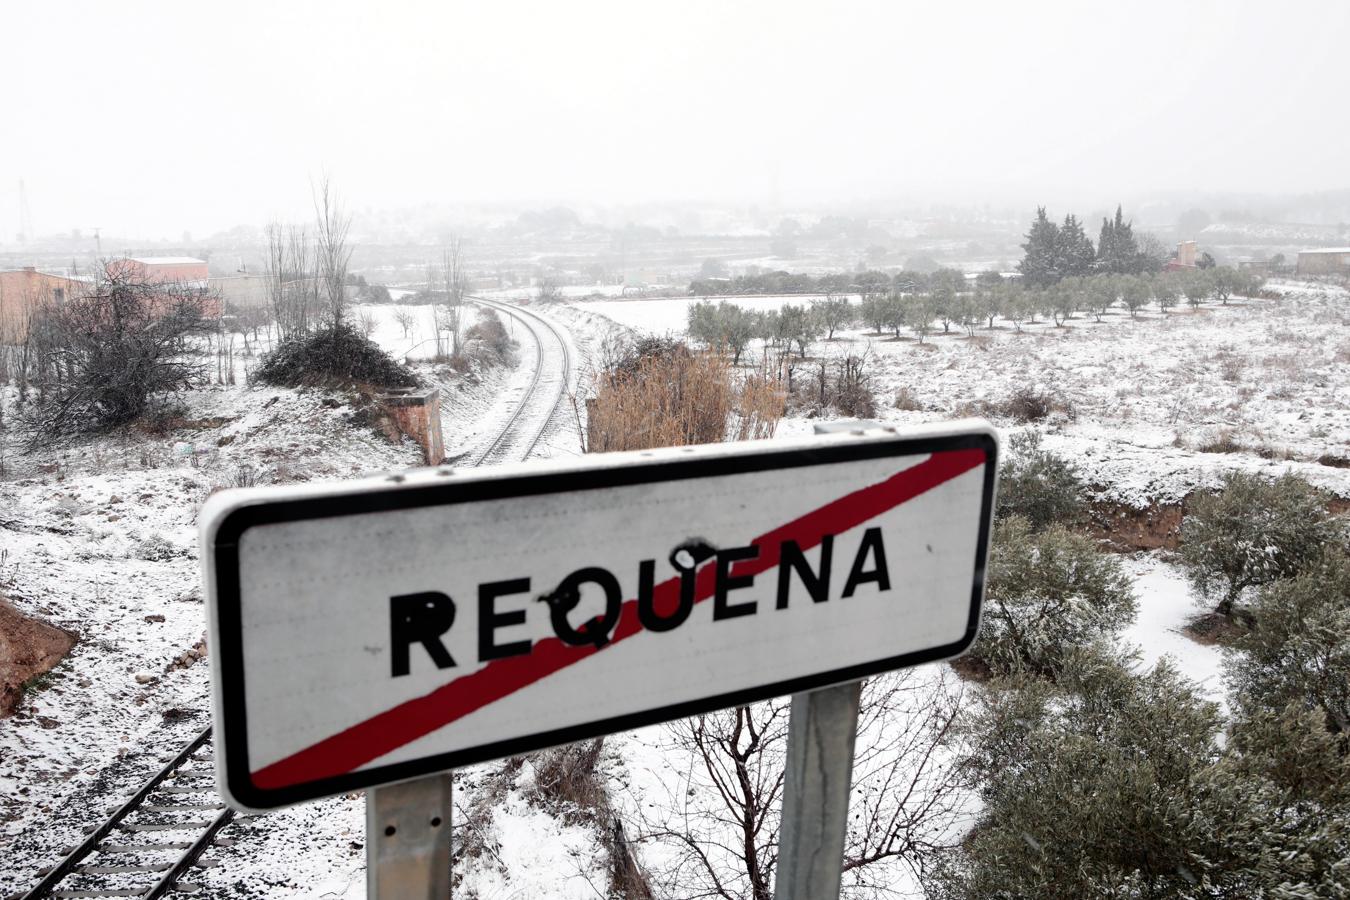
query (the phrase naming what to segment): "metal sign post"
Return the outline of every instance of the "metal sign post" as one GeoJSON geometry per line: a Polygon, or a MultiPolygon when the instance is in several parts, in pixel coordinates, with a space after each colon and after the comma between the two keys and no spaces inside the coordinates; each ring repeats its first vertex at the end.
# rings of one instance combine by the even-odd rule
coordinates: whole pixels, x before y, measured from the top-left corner
{"type": "MultiPolygon", "coordinates": [[[[861,681],[792,696],[777,868],[775,878],[775,900],[813,900],[838,897],[860,703],[861,681]]],[[[814,425],[815,434],[850,432],[864,433],[866,429],[880,427],[874,421],[844,421],[814,425]]]]}
{"type": "Polygon", "coordinates": [[[409,900],[448,900],[451,896],[451,825],[452,779],[449,773],[370,789],[366,794],[367,842],[367,894],[372,900],[402,898],[409,900]]]}
{"type": "Polygon", "coordinates": [[[839,895],[861,687],[860,681],[792,696],[778,861],[775,882],[775,900],[819,900],[839,895]]]}

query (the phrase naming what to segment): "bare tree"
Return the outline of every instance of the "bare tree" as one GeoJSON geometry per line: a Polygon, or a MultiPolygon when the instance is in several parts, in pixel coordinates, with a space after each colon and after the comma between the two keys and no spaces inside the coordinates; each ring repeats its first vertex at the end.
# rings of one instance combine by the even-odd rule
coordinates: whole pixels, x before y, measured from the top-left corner
{"type": "Polygon", "coordinates": [[[561,287],[557,279],[551,275],[543,275],[538,279],[536,291],[536,299],[542,302],[550,302],[559,300],[562,296],[561,287]]]}
{"type": "Polygon", "coordinates": [[[219,299],[198,288],[176,283],[149,283],[123,269],[113,269],[84,296],[40,310],[32,320],[29,370],[36,395],[25,411],[22,424],[27,446],[32,449],[132,422],[151,411],[160,398],[203,382],[207,366],[190,356],[199,335],[209,335],[218,325],[219,299]]]}
{"type": "Polygon", "coordinates": [[[317,226],[316,243],[316,269],[328,325],[335,329],[342,324],[346,305],[345,293],[347,269],[352,250],[348,243],[351,218],[343,208],[327,176],[314,188],[314,202],[317,226]]]}
{"type": "Polygon", "coordinates": [[[437,320],[444,324],[444,330],[448,333],[450,355],[459,356],[463,332],[463,305],[467,290],[467,275],[464,268],[463,257],[463,240],[457,236],[452,236],[449,241],[442,249],[442,262],[441,273],[445,290],[446,300],[443,315],[438,309],[437,320]]]}
{"type": "MultiPolygon", "coordinates": [[[[706,715],[668,726],[669,744],[665,749],[680,770],[664,797],[644,797],[638,813],[646,819],[637,831],[639,841],[661,845],[661,853],[651,854],[653,884],[670,896],[763,900],[769,899],[777,859],[790,701],[783,699],[706,715]]],[[[848,831],[842,865],[844,896],[872,896],[895,885],[905,868],[918,877],[924,875],[939,854],[959,841],[965,809],[956,758],[947,745],[962,697],[958,681],[947,669],[927,669],[878,677],[864,685],[853,774],[848,831]]]]}
{"type": "Polygon", "coordinates": [[[304,228],[274,223],[267,228],[267,244],[265,266],[268,300],[278,332],[278,337],[283,340],[303,335],[310,329],[317,304],[318,284],[312,269],[312,251],[309,237],[304,228]]]}
{"type": "Polygon", "coordinates": [[[361,333],[368,338],[374,334],[378,327],[378,321],[374,315],[368,310],[362,310],[357,317],[357,324],[361,333]]]}
{"type": "Polygon", "coordinates": [[[404,339],[408,337],[412,328],[416,322],[416,315],[409,309],[405,307],[396,310],[393,315],[394,320],[401,328],[404,339]]]}

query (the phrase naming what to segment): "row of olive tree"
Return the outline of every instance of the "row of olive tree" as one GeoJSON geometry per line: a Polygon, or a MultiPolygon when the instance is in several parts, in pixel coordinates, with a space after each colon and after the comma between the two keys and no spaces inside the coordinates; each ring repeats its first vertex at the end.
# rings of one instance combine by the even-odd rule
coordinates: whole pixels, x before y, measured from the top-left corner
{"type": "Polygon", "coordinates": [[[804,304],[784,304],[779,310],[753,311],[729,301],[696,301],[688,310],[688,334],[693,339],[731,351],[737,363],[753,339],[762,339],[766,345],[796,347],[803,358],[811,343],[823,337],[832,341],[837,330],[860,323],[878,334],[891,333],[898,339],[903,328],[913,332],[920,342],[937,329],[949,334],[955,327],[973,337],[978,327],[993,328],[1000,317],[1020,330],[1024,324],[1035,324],[1039,315],[1059,326],[1079,314],[1090,314],[1100,323],[1112,308],[1125,308],[1132,318],[1151,303],[1165,314],[1183,299],[1194,308],[1212,299],[1226,305],[1235,294],[1254,295],[1262,285],[1260,277],[1222,266],[1214,269],[1158,273],[1151,276],[1105,274],[1065,278],[1050,286],[1030,287],[984,272],[972,284],[956,270],[942,270],[914,285],[876,283],[863,289],[856,305],[846,295],[830,293],[804,304]]]}

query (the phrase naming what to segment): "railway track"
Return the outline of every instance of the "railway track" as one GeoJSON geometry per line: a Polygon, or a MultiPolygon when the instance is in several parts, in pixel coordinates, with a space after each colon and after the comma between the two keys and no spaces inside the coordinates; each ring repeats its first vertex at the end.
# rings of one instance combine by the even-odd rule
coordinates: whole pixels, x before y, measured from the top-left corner
{"type": "Polygon", "coordinates": [[[530,399],[538,390],[545,371],[545,343],[556,343],[561,352],[561,370],[552,394],[547,415],[538,417],[533,430],[517,454],[522,461],[530,456],[542,438],[566,394],[571,370],[570,350],[566,338],[552,322],[528,309],[478,296],[468,296],[472,301],[505,313],[523,324],[532,335],[536,349],[536,358],[532,380],[523,397],[502,427],[484,449],[473,458],[473,466],[499,459],[515,443],[514,438],[522,428],[529,424],[523,414],[530,406],[530,399]]]}
{"type": "Polygon", "coordinates": [[[154,900],[173,892],[195,892],[200,887],[182,879],[195,868],[214,864],[210,858],[202,858],[211,848],[229,846],[229,841],[216,836],[236,815],[215,795],[211,734],[209,725],[99,825],[87,831],[82,842],[69,849],[63,859],[44,873],[40,881],[26,893],[18,895],[25,900],[48,898],[101,898],[124,897],[154,900]]]}
{"type": "MultiPolygon", "coordinates": [[[[237,815],[221,801],[214,788],[212,728],[207,726],[100,824],[87,830],[83,839],[55,865],[41,872],[41,880],[25,893],[12,895],[20,900],[44,900],[50,898],[132,898],[155,900],[171,893],[196,893],[203,889],[184,876],[216,863],[208,854],[211,849],[232,847],[233,841],[218,835],[237,815]]],[[[520,459],[527,459],[541,440],[567,391],[571,362],[567,339],[553,323],[529,310],[475,296],[474,301],[512,316],[531,332],[536,345],[536,360],[531,382],[505,424],[470,465],[499,460],[513,448],[520,459]],[[561,350],[562,367],[554,391],[548,398],[547,412],[531,424],[525,413],[544,380],[545,340],[555,341],[561,350]],[[523,429],[526,433],[522,440],[515,439],[523,429]]]]}

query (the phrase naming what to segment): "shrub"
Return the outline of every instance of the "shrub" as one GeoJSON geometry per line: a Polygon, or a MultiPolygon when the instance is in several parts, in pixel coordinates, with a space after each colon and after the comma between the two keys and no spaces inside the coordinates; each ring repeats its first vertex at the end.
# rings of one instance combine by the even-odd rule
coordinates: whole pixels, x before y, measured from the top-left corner
{"type": "Polygon", "coordinates": [[[663,339],[647,339],[613,360],[598,379],[595,398],[587,404],[587,450],[593,452],[642,449],[765,437],[771,436],[784,411],[783,396],[771,379],[756,375],[737,380],[728,361],[714,353],[693,353],[683,343],[663,339]]]}
{"type": "Polygon", "coordinates": [[[917,397],[909,387],[903,385],[896,390],[893,404],[895,408],[904,411],[923,411],[924,407],[917,397]]]}
{"type": "Polygon", "coordinates": [[[1025,671],[1055,677],[1075,648],[1115,635],[1135,617],[1136,605],[1130,580],[1115,557],[1099,551],[1091,540],[1055,524],[1037,534],[1026,519],[1014,517],[996,523],[988,568],[985,611],[980,637],[972,652],[995,672],[1025,671]]]}
{"type": "Polygon", "coordinates": [[[210,330],[204,315],[209,296],[201,290],[173,284],[149,284],[115,266],[89,293],[43,309],[32,322],[29,353],[21,377],[24,388],[31,387],[35,395],[20,416],[19,426],[30,449],[127,424],[145,416],[168,397],[204,382],[205,366],[189,358],[195,338],[210,330]]]}
{"type": "Polygon", "coordinates": [[[1318,713],[1289,708],[1235,720],[1224,748],[1217,741],[1218,712],[1164,661],[1143,677],[1108,659],[1090,659],[1068,671],[1058,685],[1022,680],[996,684],[966,724],[970,747],[965,760],[984,802],[971,836],[940,865],[930,895],[945,900],[1075,900],[1082,897],[1141,898],[1316,898],[1344,896],[1348,868],[1345,851],[1350,810],[1350,764],[1318,713]]]}
{"type": "Polygon", "coordinates": [[[1189,886],[1190,869],[1196,868],[1182,816],[1192,775],[1217,757],[1218,710],[1197,697],[1194,688],[1164,662],[1140,678],[1114,660],[1091,658],[1083,665],[1067,669],[1059,686],[1033,679],[994,683],[966,722],[970,748],[965,761],[983,801],[979,819],[966,842],[939,867],[931,895],[948,900],[1077,900],[1081,898],[1176,897],[1189,886]]]}
{"type": "Polygon", "coordinates": [[[279,386],[332,386],[356,384],[367,384],[382,387],[411,387],[417,384],[415,376],[406,368],[388,356],[380,347],[345,322],[286,340],[265,356],[253,376],[262,383],[279,386]]]}
{"type": "Polygon", "coordinates": [[[1084,516],[1082,498],[1085,486],[1075,466],[1067,460],[1041,448],[1041,434],[1033,430],[1014,435],[1008,442],[1008,451],[1001,466],[996,514],[1000,518],[1015,516],[1025,519],[1033,530],[1038,531],[1056,523],[1069,527],[1082,523],[1084,516]]]}
{"type": "Polygon", "coordinates": [[[1050,417],[1052,413],[1061,413],[1071,420],[1075,414],[1071,404],[1053,394],[1030,387],[1023,387],[1016,391],[998,407],[998,412],[1020,423],[1040,422],[1050,417]]]}
{"type": "Polygon", "coordinates": [[[1270,482],[1256,474],[1233,472],[1225,474],[1220,492],[1202,494],[1193,499],[1181,529],[1180,559],[1198,593],[1208,598],[1217,598],[1216,612],[1232,616],[1236,604],[1245,590],[1292,576],[1319,557],[1324,546],[1342,534],[1341,525],[1328,514],[1323,496],[1302,477],[1290,473],[1270,482]]]}
{"type": "Polygon", "coordinates": [[[810,378],[797,380],[791,398],[793,408],[814,415],[831,409],[843,416],[855,418],[871,418],[877,414],[876,399],[871,386],[872,376],[868,369],[869,353],[848,354],[832,361],[820,360],[815,364],[810,378]]]}
{"type": "Polygon", "coordinates": [[[1335,732],[1350,732],[1350,557],[1343,548],[1331,551],[1320,564],[1295,576],[1266,585],[1248,611],[1254,627],[1239,638],[1224,662],[1236,705],[1251,712],[1279,710],[1291,704],[1321,711],[1335,732]]]}
{"type": "Polygon", "coordinates": [[[498,365],[507,362],[515,345],[502,321],[494,309],[484,307],[479,311],[477,321],[466,330],[464,337],[464,354],[486,365],[498,365]]]}

